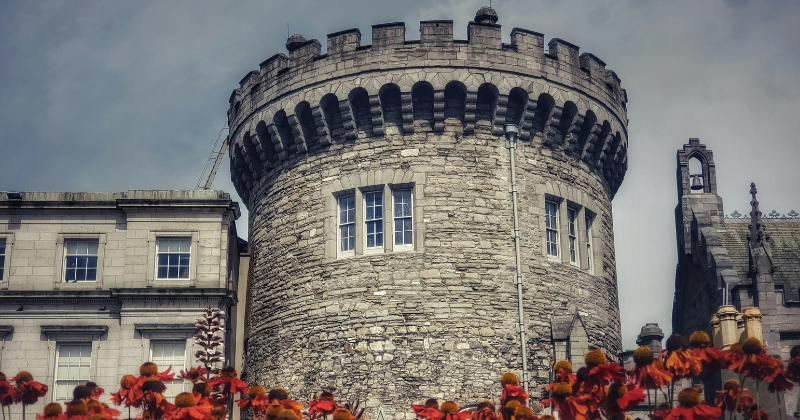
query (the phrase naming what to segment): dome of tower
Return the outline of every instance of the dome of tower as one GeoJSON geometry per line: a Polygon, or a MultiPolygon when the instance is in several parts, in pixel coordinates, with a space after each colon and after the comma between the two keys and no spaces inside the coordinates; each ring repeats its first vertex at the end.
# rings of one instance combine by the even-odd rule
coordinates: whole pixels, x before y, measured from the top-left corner
{"type": "Polygon", "coordinates": [[[308,41],[302,35],[296,34],[294,34],[288,38],[286,44],[286,46],[287,50],[291,51],[295,49],[303,44],[308,41]]]}
{"type": "Polygon", "coordinates": [[[475,23],[487,23],[496,24],[498,20],[498,16],[496,12],[493,8],[486,6],[479,8],[476,14],[475,19],[475,23]]]}

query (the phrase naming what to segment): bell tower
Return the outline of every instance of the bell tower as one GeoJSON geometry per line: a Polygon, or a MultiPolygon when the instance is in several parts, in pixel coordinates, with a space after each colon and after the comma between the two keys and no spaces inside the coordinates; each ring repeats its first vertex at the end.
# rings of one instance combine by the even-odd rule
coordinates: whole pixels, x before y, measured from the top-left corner
{"type": "Polygon", "coordinates": [[[698,223],[703,224],[702,220],[709,221],[713,225],[717,225],[723,222],[724,216],[722,198],[717,195],[716,172],[712,152],[697,138],[690,138],[689,143],[684,145],[677,153],[677,187],[679,204],[676,208],[676,223],[678,242],[678,255],[684,255],[692,250],[693,229],[696,231],[701,228],[698,223]],[[701,213],[706,217],[697,217],[701,213]]]}

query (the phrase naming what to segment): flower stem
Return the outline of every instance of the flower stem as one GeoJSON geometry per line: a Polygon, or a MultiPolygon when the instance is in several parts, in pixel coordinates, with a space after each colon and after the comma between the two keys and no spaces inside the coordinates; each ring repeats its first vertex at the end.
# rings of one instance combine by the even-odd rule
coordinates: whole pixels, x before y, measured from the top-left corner
{"type": "Polygon", "coordinates": [[[26,415],[25,414],[25,406],[26,406],[23,402],[22,409],[22,419],[25,420],[26,415]]]}
{"type": "MultiPolygon", "coordinates": [[[[648,406],[653,407],[651,403],[650,393],[649,391],[651,390],[646,390],[647,392],[647,396],[648,406]]],[[[650,414],[654,414],[654,410],[651,410],[650,414]]]]}
{"type": "Polygon", "coordinates": [[[758,413],[757,414],[758,416],[758,420],[761,420],[760,398],[759,384],[761,382],[757,379],[755,379],[756,383],[756,401],[758,413]]]}
{"type": "Polygon", "coordinates": [[[780,420],[783,420],[783,409],[785,409],[785,408],[781,402],[781,391],[777,391],[776,393],[778,402],[778,408],[779,416],[780,420]]]}

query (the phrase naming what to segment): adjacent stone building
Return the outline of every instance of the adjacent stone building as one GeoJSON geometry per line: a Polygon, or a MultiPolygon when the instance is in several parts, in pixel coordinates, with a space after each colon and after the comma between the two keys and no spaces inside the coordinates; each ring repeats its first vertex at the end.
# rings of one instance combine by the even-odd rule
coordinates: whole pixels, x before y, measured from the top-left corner
{"type": "Polygon", "coordinates": [[[559,38],[545,44],[543,34],[515,27],[509,43],[503,42],[495,10],[483,7],[469,24],[467,40],[455,40],[452,20],[421,21],[419,40],[407,40],[405,23],[373,25],[371,45],[362,45],[358,28],[329,34],[325,55],[318,40],[292,35],[287,42],[288,55],[276,54],[244,77],[230,96],[231,179],[249,212],[251,265],[244,336],[244,373],[248,381],[287,388],[300,401],[324,389],[365,400],[371,419],[381,410],[389,418],[412,418],[407,405],[431,397],[448,398],[464,404],[501,393],[497,378],[509,369],[529,379],[536,400],[549,380],[554,359],[565,357],[579,362],[583,351],[597,347],[615,356],[621,349],[611,202],[627,171],[627,99],[618,77],[598,58],[559,38]]]}
{"type": "MultiPolygon", "coordinates": [[[[145,361],[155,361],[163,370],[170,366],[178,371],[194,364],[192,337],[195,333],[194,322],[206,306],[228,309],[237,302],[240,248],[234,223],[239,214],[238,204],[222,191],[130,191],[121,193],[44,193],[40,192],[0,193],[0,370],[12,377],[19,370],[29,370],[37,380],[48,385],[51,390],[30,412],[40,412],[41,404],[71,399],[72,387],[92,380],[107,391],[103,399],[107,402],[124,374],[138,374],[138,366],[145,361]]],[[[236,318],[230,317],[225,352],[230,364],[236,363],[236,318]]],[[[173,395],[185,386],[179,380],[169,386],[167,395],[173,395]]]]}
{"type": "MultiPolygon", "coordinates": [[[[794,210],[787,214],[779,214],[775,210],[765,216],[759,209],[759,203],[756,198],[757,190],[753,183],[749,186],[752,197],[750,215],[744,215],[736,211],[725,214],[722,198],[717,193],[717,183],[713,153],[693,137],[677,154],[677,180],[679,203],[675,211],[676,219],[678,255],[673,312],[673,332],[688,336],[696,330],[704,330],[717,341],[714,345],[723,346],[719,336],[714,337],[711,324],[718,321],[713,316],[721,305],[732,305],[732,317],[737,311],[746,313],[739,320],[742,329],[748,315],[744,308],[755,307],[760,311],[764,343],[769,353],[788,360],[791,347],[800,344],[800,219],[794,210]]],[[[798,410],[798,388],[783,397],[784,418],[798,410]]],[[[707,400],[720,386],[724,376],[717,375],[704,378],[707,400]]],[[[777,400],[769,405],[771,416],[777,416],[777,400]]],[[[749,382],[745,385],[753,390],[756,386],[749,382]]]]}

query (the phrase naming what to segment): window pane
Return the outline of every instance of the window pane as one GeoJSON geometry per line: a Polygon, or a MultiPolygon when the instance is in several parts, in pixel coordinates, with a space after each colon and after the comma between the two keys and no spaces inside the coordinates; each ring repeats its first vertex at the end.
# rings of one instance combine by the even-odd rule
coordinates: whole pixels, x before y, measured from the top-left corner
{"type": "Polygon", "coordinates": [[[179,277],[182,278],[189,278],[189,268],[187,267],[180,267],[179,270],[179,277]]]}
{"type": "Polygon", "coordinates": [[[97,266],[97,257],[87,257],[87,267],[90,268],[96,268],[97,266]]]}
{"type": "Polygon", "coordinates": [[[367,238],[367,247],[373,247],[376,245],[375,242],[375,236],[373,235],[368,235],[367,238]]]}
{"type": "Polygon", "coordinates": [[[86,278],[87,280],[96,281],[96,269],[88,269],[87,271],[86,278]]]}
{"type": "Polygon", "coordinates": [[[77,257],[67,257],[66,262],[66,267],[69,268],[75,268],[77,265],[77,257]]]}
{"type": "Polygon", "coordinates": [[[75,269],[75,280],[79,281],[86,280],[86,271],[81,269],[77,269],[76,271],[75,269]]]}
{"type": "Polygon", "coordinates": [[[178,278],[178,267],[169,267],[168,270],[168,276],[166,277],[173,278],[178,278]]]}
{"type": "Polygon", "coordinates": [[[376,233],[376,246],[382,247],[383,245],[383,235],[382,233],[378,233],[377,235],[376,233]]]}

